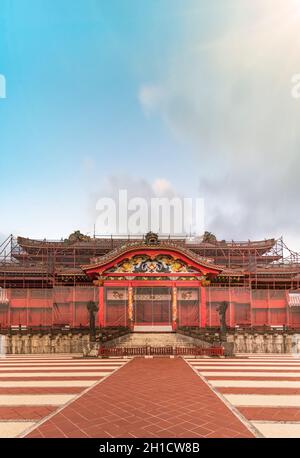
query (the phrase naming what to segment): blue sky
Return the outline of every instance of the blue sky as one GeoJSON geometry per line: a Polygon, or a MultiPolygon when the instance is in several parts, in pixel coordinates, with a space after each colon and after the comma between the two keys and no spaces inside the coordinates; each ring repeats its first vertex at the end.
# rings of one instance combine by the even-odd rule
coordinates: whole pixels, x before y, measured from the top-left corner
{"type": "Polygon", "coordinates": [[[1,152],[1,204],[4,214],[10,213],[3,230],[38,232],[34,229],[37,223],[40,236],[59,235],[61,230],[71,230],[79,225],[85,228],[90,185],[84,165],[91,162],[98,172],[92,177],[99,185],[106,176],[122,173],[154,179],[158,172],[176,176],[176,147],[159,122],[145,117],[138,100],[138,90],[140,82],[159,78],[161,70],[181,32],[179,11],[181,2],[171,1],[91,1],[10,1],[1,3],[1,37],[0,41],[1,73],[5,75],[7,83],[7,99],[2,101],[0,106],[1,152]],[[47,225],[48,219],[56,220],[48,230],[47,225]],[[47,224],[42,226],[39,219],[47,224]],[[146,159],[149,154],[151,161],[146,159]]]}
{"type": "Polygon", "coordinates": [[[6,77],[7,97],[0,100],[0,205],[1,217],[0,234],[12,233],[41,238],[59,238],[78,228],[84,232],[93,231],[95,201],[119,182],[134,192],[146,193],[157,180],[164,183],[167,193],[205,198],[208,227],[221,238],[240,238],[278,236],[285,232],[297,241],[297,223],[292,210],[297,203],[297,189],[290,185],[291,172],[299,165],[297,152],[300,103],[290,96],[290,77],[300,71],[296,58],[299,45],[296,22],[278,32],[278,25],[284,25],[299,11],[296,0],[278,1],[276,13],[268,0],[240,1],[174,0],[0,0],[0,73],[6,77]],[[278,165],[284,156],[287,160],[284,167],[278,165]],[[261,166],[266,168],[265,177],[260,174],[261,166]],[[284,118],[277,115],[284,107],[284,118]]]}

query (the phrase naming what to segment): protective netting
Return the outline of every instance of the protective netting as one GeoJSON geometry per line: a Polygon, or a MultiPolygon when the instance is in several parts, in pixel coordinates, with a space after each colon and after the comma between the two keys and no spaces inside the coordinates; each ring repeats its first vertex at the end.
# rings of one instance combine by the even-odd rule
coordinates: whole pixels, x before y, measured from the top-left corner
{"type": "Polygon", "coordinates": [[[177,287],[177,310],[178,322],[179,326],[199,326],[200,315],[199,310],[200,305],[199,292],[199,288],[177,287]]]}
{"type": "Polygon", "coordinates": [[[7,300],[6,304],[0,304],[0,326],[7,326],[9,325],[16,326],[20,325],[29,327],[34,326],[58,326],[67,325],[73,327],[87,326],[89,318],[87,308],[88,301],[94,301],[98,304],[98,288],[93,287],[55,287],[52,289],[11,289],[6,290],[7,300]]]}
{"type": "Polygon", "coordinates": [[[252,290],[252,324],[255,326],[270,325],[281,325],[287,325],[289,320],[288,318],[287,295],[286,291],[282,290],[269,290],[252,290]]]}
{"type": "Polygon", "coordinates": [[[48,326],[52,324],[53,294],[53,289],[10,289],[9,316],[9,321],[11,325],[42,326],[48,326]]]}
{"type": "Polygon", "coordinates": [[[119,287],[115,288],[109,287],[104,287],[104,326],[127,326],[127,315],[128,293],[128,289],[124,287],[123,288],[119,287]]]}
{"type": "MultiPolygon", "coordinates": [[[[210,327],[215,326],[219,326],[220,323],[219,316],[217,309],[221,302],[225,301],[229,301],[229,293],[228,289],[222,288],[207,288],[206,293],[206,326],[210,327]]],[[[227,311],[226,317],[226,321],[229,326],[229,314],[227,311]]]]}
{"type": "Polygon", "coordinates": [[[289,326],[296,327],[300,325],[300,307],[292,309],[288,305],[287,296],[288,292],[285,290],[273,290],[265,289],[255,290],[248,288],[216,288],[210,287],[206,289],[206,322],[207,326],[219,326],[220,320],[217,308],[220,303],[224,301],[228,302],[228,308],[226,314],[226,319],[227,325],[232,327],[237,326],[289,326]]]}
{"type": "Polygon", "coordinates": [[[166,324],[167,325],[171,323],[171,311],[172,289],[168,287],[136,287],[133,292],[133,302],[134,320],[135,324],[140,325],[166,324]]]}
{"type": "MultiPolygon", "coordinates": [[[[87,305],[89,301],[99,302],[99,288],[94,286],[70,287],[58,286],[51,289],[29,289],[23,288],[7,289],[1,289],[0,304],[0,326],[5,327],[12,325],[33,326],[62,326],[67,325],[73,327],[88,326],[89,320],[87,305]]],[[[300,302],[293,297],[293,301],[289,300],[290,291],[278,290],[239,288],[205,287],[205,322],[208,327],[220,326],[220,319],[217,307],[225,300],[228,304],[226,319],[228,326],[281,326],[285,325],[295,328],[300,328],[300,302]]],[[[146,286],[133,288],[132,298],[133,302],[133,318],[135,323],[139,324],[164,323],[169,325],[172,321],[172,287],[150,287],[146,286]]],[[[104,287],[104,326],[126,326],[128,322],[128,287],[104,287]]],[[[177,316],[179,326],[199,326],[200,321],[204,322],[201,315],[201,299],[200,288],[184,286],[177,288],[177,316]]],[[[292,293],[297,296],[299,291],[292,293]]]]}

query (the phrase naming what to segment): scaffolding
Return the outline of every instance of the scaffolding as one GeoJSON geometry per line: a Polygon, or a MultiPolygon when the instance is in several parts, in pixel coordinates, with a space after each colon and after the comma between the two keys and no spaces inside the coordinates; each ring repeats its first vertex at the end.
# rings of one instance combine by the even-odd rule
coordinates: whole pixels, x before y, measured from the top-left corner
{"type": "MultiPolygon", "coordinates": [[[[49,288],[60,285],[71,286],[87,285],[91,282],[85,275],[80,266],[89,263],[92,258],[103,256],[127,243],[143,240],[143,236],[95,236],[72,242],[68,240],[36,240],[10,235],[0,244],[0,287],[36,287],[49,288]]],[[[282,237],[278,239],[269,239],[258,241],[222,241],[204,242],[199,238],[169,236],[160,236],[161,241],[168,240],[173,242],[180,247],[187,248],[199,256],[222,267],[224,271],[220,276],[213,280],[217,286],[235,286],[261,288],[299,289],[300,277],[300,254],[288,248],[282,237]]]]}

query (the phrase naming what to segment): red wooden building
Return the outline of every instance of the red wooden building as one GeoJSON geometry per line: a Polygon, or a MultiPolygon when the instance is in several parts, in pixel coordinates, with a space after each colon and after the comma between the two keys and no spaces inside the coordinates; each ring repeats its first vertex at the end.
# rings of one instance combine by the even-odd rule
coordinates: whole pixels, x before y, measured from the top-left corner
{"type": "Polygon", "coordinates": [[[222,302],[228,302],[227,321],[229,327],[283,326],[300,329],[300,261],[297,254],[287,250],[282,240],[271,239],[262,241],[235,242],[217,241],[212,235],[198,239],[159,238],[150,232],[144,239],[91,238],[76,232],[65,240],[52,242],[10,237],[2,245],[0,251],[0,323],[2,328],[21,325],[25,328],[44,327],[68,327],[73,328],[88,327],[88,301],[96,302],[99,307],[97,322],[99,326],[129,326],[136,330],[174,330],[179,326],[215,327],[219,325],[217,307],[222,302]]]}

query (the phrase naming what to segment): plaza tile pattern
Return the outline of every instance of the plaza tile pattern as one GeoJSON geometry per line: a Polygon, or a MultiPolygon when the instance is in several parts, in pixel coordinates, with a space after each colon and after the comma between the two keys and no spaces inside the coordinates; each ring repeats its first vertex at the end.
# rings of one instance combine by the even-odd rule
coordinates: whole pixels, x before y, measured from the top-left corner
{"type": "Polygon", "coordinates": [[[75,358],[71,355],[9,355],[0,359],[0,438],[18,436],[38,422],[52,413],[90,387],[124,365],[128,361],[115,359],[106,360],[75,358]]]}
{"type": "Polygon", "coordinates": [[[235,358],[219,360],[209,360],[201,358],[186,358],[189,364],[217,391],[241,413],[260,433],[264,437],[300,437],[300,359],[292,355],[255,354],[249,355],[243,354],[235,358]]]}
{"type": "Polygon", "coordinates": [[[250,438],[254,435],[240,420],[198,376],[182,358],[155,358],[151,359],[135,358],[101,383],[95,386],[54,415],[39,425],[26,436],[31,438],[44,437],[78,437],[105,438],[120,437],[133,438],[137,437],[148,438],[158,438],[162,437],[171,438],[250,438]]]}

